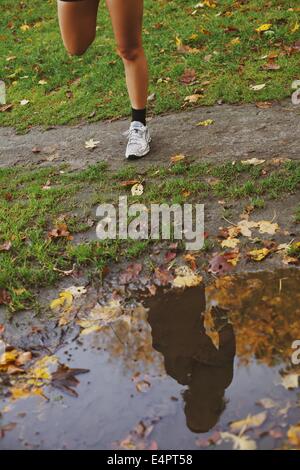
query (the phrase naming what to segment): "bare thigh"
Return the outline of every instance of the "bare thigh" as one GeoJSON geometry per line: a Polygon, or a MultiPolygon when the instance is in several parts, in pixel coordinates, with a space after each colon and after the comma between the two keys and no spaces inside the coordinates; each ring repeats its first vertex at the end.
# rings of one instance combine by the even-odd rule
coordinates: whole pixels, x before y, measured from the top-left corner
{"type": "Polygon", "coordinates": [[[142,48],[142,33],[143,11],[143,0],[106,0],[106,3],[109,10],[113,28],[118,52],[121,57],[126,60],[133,60],[142,48]]]}
{"type": "MultiPolygon", "coordinates": [[[[96,24],[99,0],[93,0],[65,1],[58,0],[58,15],[60,28],[63,41],[66,48],[71,55],[82,55],[93,41],[96,33],[96,24]]],[[[128,0],[122,0],[125,4],[128,0]]]]}

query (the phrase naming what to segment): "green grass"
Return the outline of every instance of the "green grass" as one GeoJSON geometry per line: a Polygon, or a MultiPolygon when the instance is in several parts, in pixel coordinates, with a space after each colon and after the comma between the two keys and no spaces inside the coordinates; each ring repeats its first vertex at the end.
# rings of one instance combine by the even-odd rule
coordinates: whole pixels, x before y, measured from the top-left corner
{"type": "MultiPolygon", "coordinates": [[[[230,202],[234,199],[242,199],[260,209],[266,201],[298,190],[300,185],[300,162],[293,161],[278,167],[266,164],[263,173],[250,165],[228,163],[223,165],[195,164],[178,164],[165,168],[151,168],[139,174],[136,168],[128,166],[112,174],[103,162],[73,173],[66,167],[35,169],[19,167],[0,169],[0,287],[8,290],[12,298],[11,310],[18,310],[36,304],[35,293],[38,287],[53,285],[67,271],[74,267],[85,271],[91,279],[100,279],[104,267],[110,262],[119,261],[125,257],[136,258],[147,250],[151,241],[117,240],[100,241],[96,239],[95,232],[97,220],[95,213],[96,204],[108,202],[118,204],[118,196],[127,194],[129,206],[135,202],[144,204],[157,203],[212,202],[217,202],[221,196],[230,202]],[[49,239],[48,232],[64,221],[73,237],[71,241],[65,237],[49,239]],[[144,193],[139,197],[131,195],[130,186],[125,187],[121,184],[131,178],[143,179],[144,193]],[[91,241],[83,241],[81,234],[89,230],[92,234],[91,241]],[[7,252],[1,245],[11,242],[11,247],[7,252]]],[[[211,241],[207,241],[204,251],[208,249],[211,241]]]]}
{"type": "MultiPolygon", "coordinates": [[[[299,77],[299,53],[290,54],[290,48],[300,36],[300,30],[293,31],[295,25],[300,22],[295,0],[250,0],[246,2],[235,2],[231,0],[217,0],[215,8],[202,7],[193,15],[196,0],[145,0],[144,43],[150,66],[150,93],[156,92],[156,99],[149,105],[151,113],[160,113],[189,106],[183,101],[186,96],[196,93],[202,94],[198,104],[209,105],[219,100],[231,103],[281,99],[291,94],[291,82],[299,77]],[[271,53],[279,54],[275,61],[280,65],[280,70],[272,71],[261,68],[267,62],[262,57],[271,53]],[[194,85],[182,85],[180,78],[185,70],[194,68],[198,78],[194,85]],[[197,53],[182,53],[177,50],[176,37],[186,46],[195,49],[197,53]],[[260,34],[254,30],[264,23],[272,23],[271,30],[260,34]],[[249,85],[266,83],[265,88],[260,91],[252,91],[249,85]],[[240,42],[234,46],[231,41],[238,37],[240,42]]],[[[1,0],[0,11],[0,61],[1,79],[5,81],[7,90],[7,102],[13,105],[12,110],[0,113],[0,125],[11,125],[22,131],[34,125],[51,125],[71,123],[83,120],[97,120],[127,115],[130,109],[124,80],[122,61],[115,55],[115,46],[110,23],[104,2],[100,6],[97,37],[94,43],[83,57],[69,57],[62,45],[56,15],[56,0],[25,0],[21,2],[14,0],[1,0]],[[24,98],[30,101],[26,106],[19,105],[24,98]],[[28,25],[29,29],[21,30],[22,25],[28,25]],[[46,84],[38,84],[41,79],[46,84]]]]}

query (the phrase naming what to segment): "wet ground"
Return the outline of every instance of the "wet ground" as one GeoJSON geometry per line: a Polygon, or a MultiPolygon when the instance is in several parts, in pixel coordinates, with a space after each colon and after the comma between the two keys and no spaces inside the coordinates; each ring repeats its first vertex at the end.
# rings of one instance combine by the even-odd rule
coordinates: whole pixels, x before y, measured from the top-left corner
{"type": "Polygon", "coordinates": [[[43,389],[44,396],[32,396],[13,400],[9,394],[3,396],[0,403],[1,449],[193,449],[250,448],[267,449],[298,448],[300,411],[299,383],[300,367],[291,363],[293,341],[300,340],[300,270],[290,269],[270,272],[231,275],[216,278],[208,284],[184,289],[160,290],[155,295],[135,301],[130,300],[126,312],[98,328],[90,328],[90,324],[85,324],[81,334],[70,335],[55,353],[56,361],[71,368],[81,368],[90,370],[62,381],[58,374],[56,383],[43,389]]]}

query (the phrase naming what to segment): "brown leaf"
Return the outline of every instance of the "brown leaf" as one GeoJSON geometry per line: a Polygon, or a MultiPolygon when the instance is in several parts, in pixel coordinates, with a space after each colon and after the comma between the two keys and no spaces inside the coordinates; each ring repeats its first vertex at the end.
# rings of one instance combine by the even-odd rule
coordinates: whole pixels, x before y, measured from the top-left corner
{"type": "Polygon", "coordinates": [[[65,223],[61,223],[57,225],[57,227],[48,232],[48,238],[52,239],[61,238],[66,238],[67,240],[71,240],[74,238],[73,237],[68,230],[67,226],[65,223]]]}
{"type": "Polygon", "coordinates": [[[154,272],[154,274],[153,279],[155,284],[159,286],[167,286],[173,280],[173,276],[171,272],[168,270],[162,267],[157,267],[154,272]]]}
{"type": "Polygon", "coordinates": [[[139,263],[132,263],[127,266],[126,270],[122,273],[121,274],[119,279],[121,284],[127,284],[133,281],[137,280],[139,275],[142,270],[142,265],[139,263]]]}
{"type": "Polygon", "coordinates": [[[76,377],[77,375],[82,374],[89,372],[89,369],[84,369],[74,368],[72,369],[63,364],[60,364],[57,370],[52,374],[52,378],[51,383],[54,387],[59,389],[68,394],[75,397],[78,397],[78,393],[72,388],[78,385],[79,381],[76,377]]]}
{"type": "Polygon", "coordinates": [[[3,304],[9,304],[11,301],[11,297],[7,290],[2,288],[1,290],[0,288],[0,305],[3,304]]]}
{"type": "Polygon", "coordinates": [[[10,250],[12,245],[10,241],[8,241],[6,242],[1,245],[0,246],[0,252],[3,251],[8,251],[10,250]]]}
{"type": "Polygon", "coordinates": [[[186,69],[182,75],[180,79],[180,82],[186,85],[188,85],[192,83],[196,80],[196,73],[195,69],[186,69]]]}
{"type": "Polygon", "coordinates": [[[233,268],[231,264],[227,261],[224,255],[217,254],[215,255],[214,255],[209,264],[209,267],[208,272],[212,273],[213,274],[222,274],[232,270],[233,268]]]}

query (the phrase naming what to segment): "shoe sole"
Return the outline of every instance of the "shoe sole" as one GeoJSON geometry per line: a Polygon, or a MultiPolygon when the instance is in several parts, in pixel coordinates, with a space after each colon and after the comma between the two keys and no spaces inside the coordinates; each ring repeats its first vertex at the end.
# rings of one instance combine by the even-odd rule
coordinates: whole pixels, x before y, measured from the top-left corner
{"type": "MultiPolygon", "coordinates": [[[[141,159],[142,158],[149,154],[150,150],[150,146],[148,146],[148,148],[144,154],[139,156],[135,155],[128,155],[130,156],[126,157],[125,156],[126,160],[131,160],[129,161],[141,159]]],[[[149,140],[149,144],[151,141],[152,140],[149,140]]]]}

